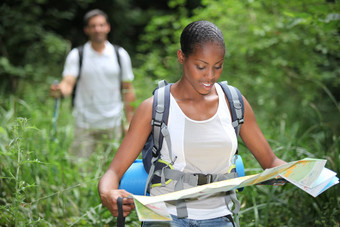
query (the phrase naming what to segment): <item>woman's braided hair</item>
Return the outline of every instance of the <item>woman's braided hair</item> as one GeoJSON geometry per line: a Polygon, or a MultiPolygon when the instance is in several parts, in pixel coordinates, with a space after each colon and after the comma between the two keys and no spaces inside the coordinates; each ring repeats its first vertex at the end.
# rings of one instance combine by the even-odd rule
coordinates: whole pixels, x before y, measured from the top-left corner
{"type": "Polygon", "coordinates": [[[214,24],[208,21],[200,20],[201,21],[196,21],[191,23],[186,26],[182,32],[180,39],[181,49],[185,56],[188,56],[193,53],[198,46],[202,46],[204,44],[208,42],[212,42],[216,43],[222,47],[223,48],[225,48],[224,37],[223,39],[223,34],[219,28],[214,24]]]}

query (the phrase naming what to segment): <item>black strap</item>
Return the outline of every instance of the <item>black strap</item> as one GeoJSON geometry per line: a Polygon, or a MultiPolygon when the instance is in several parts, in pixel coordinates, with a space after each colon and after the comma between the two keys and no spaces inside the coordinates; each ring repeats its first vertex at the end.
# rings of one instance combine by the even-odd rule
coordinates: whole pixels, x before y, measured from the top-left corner
{"type": "Polygon", "coordinates": [[[80,45],[82,46],[77,47],[79,56],[79,68],[78,75],[77,79],[79,80],[81,75],[81,70],[83,59],[83,55],[84,45],[80,45]]]}
{"type": "Polygon", "coordinates": [[[120,58],[119,51],[120,46],[116,45],[114,45],[114,47],[116,55],[119,68],[119,73],[120,89],[120,90],[122,94],[123,87],[122,82],[123,84],[122,79],[122,70],[120,58]]]}
{"type": "Polygon", "coordinates": [[[81,71],[83,59],[83,54],[84,46],[82,45],[77,47],[79,58],[79,66],[78,75],[76,79],[76,80],[72,93],[72,97],[71,104],[73,108],[74,106],[75,98],[77,86],[79,80],[81,75],[81,71]]]}
{"type": "Polygon", "coordinates": [[[229,214],[230,215],[226,215],[226,216],[232,224],[233,226],[234,227],[235,227],[235,224],[231,215],[229,214]]]}
{"type": "Polygon", "coordinates": [[[117,223],[117,227],[124,227],[125,225],[125,217],[123,215],[123,199],[122,197],[118,197],[117,202],[118,212],[117,223]]]}

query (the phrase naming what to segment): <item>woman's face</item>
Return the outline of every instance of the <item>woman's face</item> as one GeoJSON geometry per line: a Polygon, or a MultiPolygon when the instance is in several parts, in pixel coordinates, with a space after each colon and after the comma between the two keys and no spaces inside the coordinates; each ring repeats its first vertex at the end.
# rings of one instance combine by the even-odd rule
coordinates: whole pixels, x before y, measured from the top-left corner
{"type": "Polygon", "coordinates": [[[183,79],[187,80],[193,87],[197,92],[203,95],[209,94],[214,84],[219,78],[221,74],[223,67],[225,51],[224,47],[215,42],[208,42],[204,44],[197,46],[193,53],[185,57],[183,53],[180,49],[177,54],[179,61],[183,66],[183,79]]]}

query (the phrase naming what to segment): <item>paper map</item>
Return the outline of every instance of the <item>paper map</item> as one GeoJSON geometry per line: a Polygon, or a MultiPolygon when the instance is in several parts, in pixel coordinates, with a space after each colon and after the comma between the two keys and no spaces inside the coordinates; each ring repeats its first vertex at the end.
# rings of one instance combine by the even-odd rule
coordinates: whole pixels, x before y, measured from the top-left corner
{"type": "Polygon", "coordinates": [[[315,197],[332,186],[333,186],[339,183],[339,179],[336,175],[336,173],[324,167],[327,160],[306,158],[298,161],[294,161],[280,166],[264,170],[262,173],[227,180],[216,182],[187,189],[157,196],[141,196],[133,195],[136,207],[137,214],[140,221],[167,221],[171,220],[171,217],[167,211],[165,201],[171,201],[180,199],[191,198],[208,194],[232,190],[248,186],[259,184],[262,182],[269,182],[274,179],[278,178],[282,178],[295,185],[306,192],[315,197]]]}

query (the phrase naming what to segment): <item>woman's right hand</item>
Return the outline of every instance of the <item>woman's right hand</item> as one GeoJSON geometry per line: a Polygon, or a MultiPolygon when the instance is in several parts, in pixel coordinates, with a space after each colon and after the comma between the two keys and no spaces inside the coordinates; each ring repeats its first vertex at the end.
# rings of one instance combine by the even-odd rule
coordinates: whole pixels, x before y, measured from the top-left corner
{"type": "Polygon", "coordinates": [[[112,215],[116,217],[118,216],[118,212],[117,201],[119,197],[123,197],[123,216],[126,217],[135,207],[133,199],[131,195],[133,195],[132,194],[124,190],[118,189],[120,190],[111,190],[106,192],[102,192],[100,195],[101,200],[103,205],[108,208],[112,215]]]}
{"type": "Polygon", "coordinates": [[[118,149],[108,169],[99,181],[98,188],[99,194],[103,205],[109,209],[112,215],[117,217],[118,215],[117,199],[120,197],[124,198],[123,201],[123,216],[126,217],[135,207],[132,194],[124,190],[118,190],[119,183],[124,174],[138,156],[144,145],[152,129],[151,127],[152,111],[153,100],[152,97],[145,101],[138,107],[129,127],[128,131],[118,149]]]}

